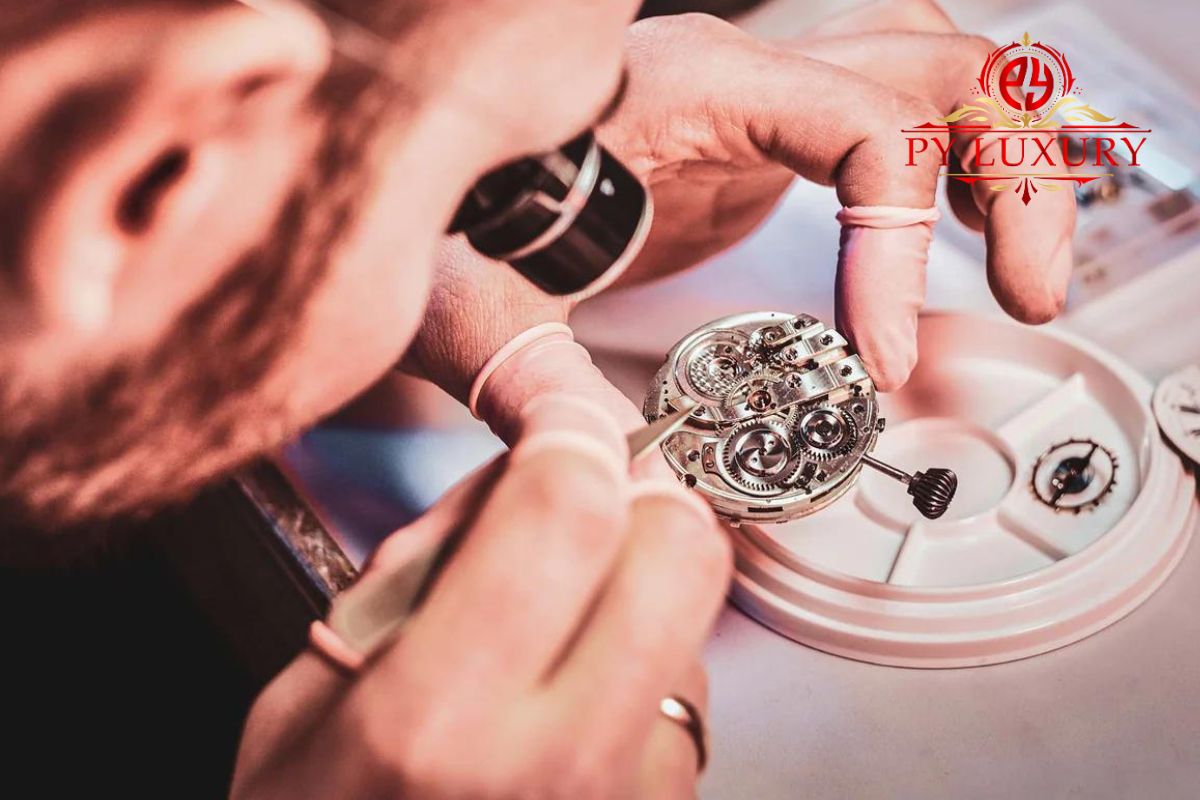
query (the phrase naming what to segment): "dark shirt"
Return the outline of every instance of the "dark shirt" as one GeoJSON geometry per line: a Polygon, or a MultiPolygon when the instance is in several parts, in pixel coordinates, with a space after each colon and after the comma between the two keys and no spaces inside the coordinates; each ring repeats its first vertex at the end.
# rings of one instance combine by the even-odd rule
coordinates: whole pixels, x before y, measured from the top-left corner
{"type": "Polygon", "coordinates": [[[6,730],[2,758],[6,796],[28,798],[120,797],[125,798],[217,798],[226,796],[241,726],[259,682],[246,673],[177,574],[152,525],[66,567],[0,567],[0,591],[6,624],[0,671],[6,698],[0,719],[6,730]]]}

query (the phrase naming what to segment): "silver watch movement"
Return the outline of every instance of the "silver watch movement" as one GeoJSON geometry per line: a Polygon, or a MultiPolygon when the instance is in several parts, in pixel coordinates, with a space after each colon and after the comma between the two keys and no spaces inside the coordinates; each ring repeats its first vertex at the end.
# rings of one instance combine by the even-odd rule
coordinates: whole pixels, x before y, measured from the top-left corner
{"type": "Polygon", "coordinates": [[[693,331],[673,347],[648,390],[642,413],[651,422],[682,409],[689,399],[697,404],[686,424],[662,443],[664,457],[683,483],[701,493],[720,516],[732,522],[782,522],[813,513],[833,503],[852,487],[864,465],[876,468],[906,485],[916,507],[930,519],[943,515],[957,487],[957,477],[949,470],[932,469],[909,475],[869,456],[883,427],[873,382],[844,336],[810,316],[775,312],[752,312],[722,318],[693,331]]]}

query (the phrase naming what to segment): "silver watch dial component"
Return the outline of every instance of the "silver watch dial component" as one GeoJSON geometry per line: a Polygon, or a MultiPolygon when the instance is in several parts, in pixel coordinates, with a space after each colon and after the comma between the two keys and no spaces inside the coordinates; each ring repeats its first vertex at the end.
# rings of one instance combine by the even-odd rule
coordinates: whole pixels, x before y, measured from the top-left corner
{"type": "Polygon", "coordinates": [[[862,467],[862,456],[872,449],[881,426],[874,385],[844,337],[810,316],[773,312],[754,312],[723,318],[692,332],[672,349],[650,388],[642,411],[649,422],[680,408],[681,398],[688,398],[702,406],[685,425],[662,444],[666,459],[683,482],[702,493],[720,515],[732,521],[780,522],[805,515],[831,504],[851,487],[862,467]]]}
{"type": "Polygon", "coordinates": [[[685,357],[686,368],[685,377],[687,387],[691,394],[718,402],[728,395],[746,379],[750,368],[744,356],[746,338],[731,334],[726,336],[714,337],[695,345],[685,357]]]}
{"type": "Polygon", "coordinates": [[[1184,368],[1164,378],[1157,387],[1153,399],[1153,410],[1163,434],[1179,453],[1196,465],[1200,465],[1200,366],[1194,365],[1184,368]]]}

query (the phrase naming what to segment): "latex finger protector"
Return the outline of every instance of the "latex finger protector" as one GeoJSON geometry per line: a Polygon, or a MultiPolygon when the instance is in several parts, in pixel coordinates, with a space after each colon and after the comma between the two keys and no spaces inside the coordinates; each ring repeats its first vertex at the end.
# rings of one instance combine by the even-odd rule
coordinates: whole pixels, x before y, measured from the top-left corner
{"type": "Polygon", "coordinates": [[[916,362],[916,319],[924,300],[926,262],[934,224],[940,217],[939,209],[884,206],[857,206],[842,209],[837,215],[841,230],[836,291],[838,327],[849,337],[879,389],[886,391],[897,388],[904,383],[916,362]]]}
{"type": "Polygon", "coordinates": [[[563,398],[569,396],[590,404],[592,410],[601,409],[623,436],[626,430],[645,424],[636,409],[604,376],[594,365],[587,350],[573,340],[568,328],[554,324],[550,326],[536,326],[547,335],[521,334],[522,345],[511,348],[478,375],[473,396],[476,416],[487,423],[495,433],[511,445],[529,429],[542,427],[540,416],[529,414],[529,408],[542,397],[563,398]]]}
{"type": "MultiPolygon", "coordinates": [[[[351,672],[355,661],[346,654],[372,654],[399,631],[431,584],[437,563],[444,560],[443,543],[455,546],[449,538],[480,513],[493,494],[485,494],[497,478],[503,461],[513,470],[549,451],[558,462],[570,455],[598,465],[618,487],[624,484],[628,457],[624,439],[613,422],[588,403],[571,397],[549,396],[530,403],[539,418],[538,430],[520,442],[508,458],[492,462],[454,488],[421,518],[384,544],[391,552],[333,603],[326,629],[314,627],[311,637],[314,649],[329,662],[351,672]]],[[[583,464],[576,464],[568,469],[580,469],[583,464]]]]}
{"type": "Polygon", "coordinates": [[[538,433],[527,439],[522,440],[512,452],[512,464],[519,464],[548,452],[570,453],[577,457],[603,465],[616,477],[621,478],[627,474],[627,458],[621,458],[618,452],[589,435],[580,431],[567,431],[559,430],[538,433]]]}
{"type": "MultiPolygon", "coordinates": [[[[972,198],[984,216],[984,228],[987,234],[989,283],[998,302],[1010,316],[1027,323],[1041,324],[1057,316],[1065,301],[1073,265],[1073,235],[1075,223],[1075,198],[1072,192],[1040,192],[1037,213],[1032,214],[1021,195],[1015,192],[995,192],[982,182],[971,185],[972,198]]],[[[997,138],[984,143],[976,159],[996,164],[987,168],[998,173],[1022,171],[1033,173],[1055,171],[1053,166],[1020,165],[1015,167],[1004,164],[1003,155],[995,152],[1001,140],[997,138]]],[[[1040,132],[1032,136],[1053,137],[1050,133],[1040,132]]]]}
{"type": "Polygon", "coordinates": [[[309,631],[309,648],[336,672],[347,677],[357,674],[365,662],[365,656],[346,643],[338,634],[323,621],[317,620],[311,624],[309,631]]]}
{"type": "Polygon", "coordinates": [[[468,397],[468,408],[474,417],[481,419],[478,409],[479,400],[492,376],[510,359],[543,340],[549,339],[573,341],[573,333],[566,324],[557,322],[547,322],[532,327],[517,335],[493,354],[478,372],[472,384],[468,397]]]}

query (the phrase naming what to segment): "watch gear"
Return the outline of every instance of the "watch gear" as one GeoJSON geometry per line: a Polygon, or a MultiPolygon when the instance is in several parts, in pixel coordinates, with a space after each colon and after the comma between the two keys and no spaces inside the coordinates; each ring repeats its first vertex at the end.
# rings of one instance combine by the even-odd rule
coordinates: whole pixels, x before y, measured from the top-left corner
{"type": "Polygon", "coordinates": [[[827,461],[847,454],[853,450],[858,438],[857,425],[850,413],[840,408],[821,406],[804,414],[795,427],[798,446],[809,458],[819,461],[827,461]]]}
{"type": "Polygon", "coordinates": [[[1072,439],[1051,446],[1035,462],[1031,477],[1031,487],[1038,500],[1055,511],[1077,513],[1100,506],[1116,486],[1117,458],[1111,450],[1090,439],[1072,439]]]}
{"type": "Polygon", "coordinates": [[[738,426],[719,443],[721,475],[731,485],[756,494],[766,495],[778,491],[780,485],[791,473],[796,457],[790,439],[790,432],[781,420],[768,419],[751,421],[738,426]]]}

